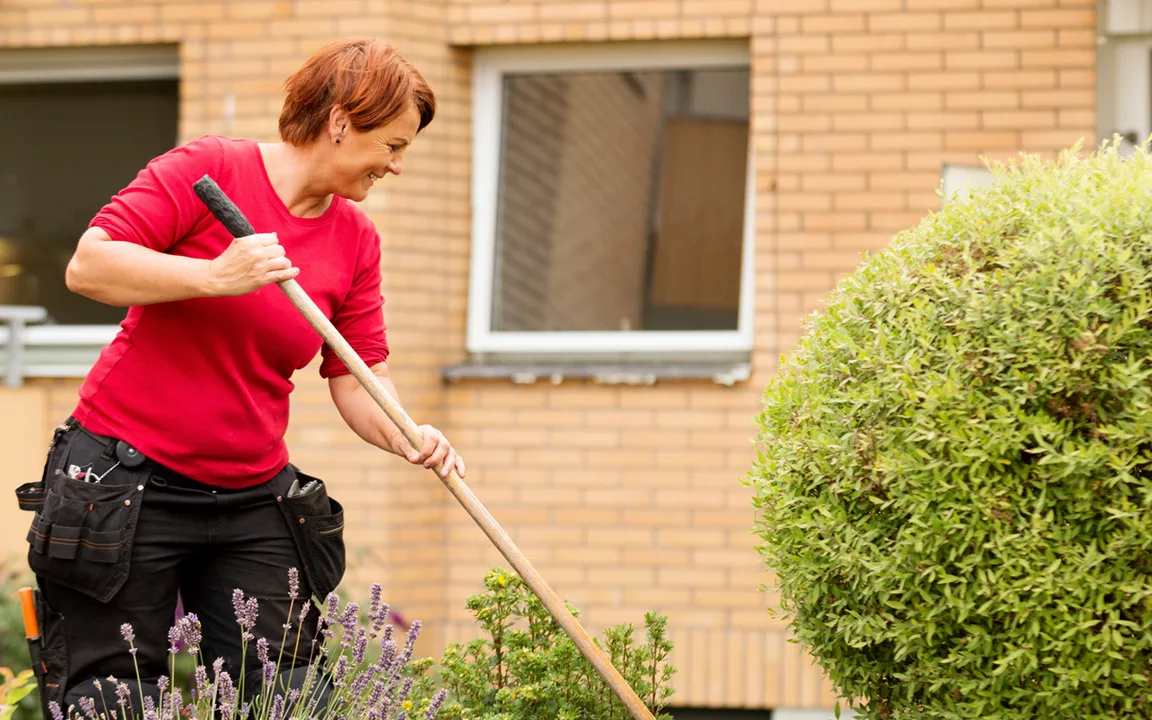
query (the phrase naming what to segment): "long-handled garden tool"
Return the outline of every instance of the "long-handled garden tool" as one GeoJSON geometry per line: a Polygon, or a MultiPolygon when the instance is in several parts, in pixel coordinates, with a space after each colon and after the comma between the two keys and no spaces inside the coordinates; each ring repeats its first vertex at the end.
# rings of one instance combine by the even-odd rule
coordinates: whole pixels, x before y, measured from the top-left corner
{"type": "Polygon", "coordinates": [[[41,658],[42,649],[39,618],[36,610],[35,591],[32,587],[23,587],[18,590],[21,604],[21,608],[26,638],[28,644],[33,673],[36,679],[40,697],[42,711],[45,718],[49,718],[49,706],[46,693],[46,669],[41,658]]]}
{"type": "MultiPolygon", "coordinates": [[[[436,474],[521,577],[629,711],[634,720],[655,720],[651,713],[598,646],[594,642],[561,600],[464,482],[454,471],[442,478],[437,468],[436,474]]],[[[392,398],[369,368],[293,278],[278,284],[291,301],[317,331],[414,448],[421,449],[423,442],[417,426],[398,403],[392,398]]],[[[234,237],[253,235],[255,231],[243,214],[211,178],[206,175],[194,184],[195,193],[234,237]]]]}

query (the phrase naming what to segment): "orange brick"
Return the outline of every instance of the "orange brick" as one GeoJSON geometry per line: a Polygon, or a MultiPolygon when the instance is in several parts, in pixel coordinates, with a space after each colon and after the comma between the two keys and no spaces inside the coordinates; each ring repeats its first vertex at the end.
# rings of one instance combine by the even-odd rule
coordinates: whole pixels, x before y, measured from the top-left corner
{"type": "Polygon", "coordinates": [[[1056,30],[1010,30],[1008,31],[989,31],[982,34],[982,43],[985,48],[1005,49],[1050,48],[1056,46],[1056,30]]]}
{"type": "Polygon", "coordinates": [[[916,91],[940,91],[974,89],[980,87],[981,75],[975,72],[948,71],[950,72],[929,72],[925,73],[909,72],[906,76],[909,90],[916,91]]]}
{"type": "Polygon", "coordinates": [[[1020,147],[1030,151],[1035,151],[1043,149],[1057,150],[1064,150],[1074,145],[1077,141],[1082,139],[1087,141],[1090,146],[1094,143],[1094,130],[1091,126],[1083,128],[1073,128],[1057,130],[1039,131],[1025,131],[1021,133],[1020,147]]]}
{"type": "Polygon", "coordinates": [[[753,0],[682,0],[683,13],[687,16],[710,16],[708,17],[751,15],[754,5],[753,0]]]}
{"type": "Polygon", "coordinates": [[[582,2],[546,2],[538,4],[540,18],[545,21],[569,21],[608,20],[608,2],[595,2],[586,0],[582,2]]]}
{"type": "Polygon", "coordinates": [[[873,54],[870,59],[870,66],[873,71],[911,70],[938,70],[943,68],[943,54],[938,52],[932,53],[922,53],[873,54]]]}
{"type": "Polygon", "coordinates": [[[839,54],[831,54],[827,55],[812,55],[804,56],[801,60],[801,67],[804,72],[816,73],[825,72],[833,73],[840,72],[856,72],[865,67],[867,62],[867,56],[863,55],[839,54]]]}
{"type": "Polygon", "coordinates": [[[1018,54],[1014,51],[981,51],[973,52],[958,51],[945,53],[945,67],[949,70],[990,69],[1011,68],[1016,67],[1019,61],[1018,54]]]}
{"type": "Polygon", "coordinates": [[[850,171],[891,170],[904,168],[904,153],[900,150],[884,152],[874,150],[866,153],[841,153],[833,157],[832,167],[833,171],[850,171]]]}
{"type": "Polygon", "coordinates": [[[1082,128],[1094,125],[1096,121],[1096,112],[1093,110],[1060,110],[1058,113],[1058,125],[1063,128],[1072,127],[1082,128]]]}
{"type": "Polygon", "coordinates": [[[1014,131],[1004,132],[984,132],[948,132],[945,136],[945,148],[950,149],[960,149],[983,150],[1018,146],[1020,137],[1019,133],[1014,131]]]}
{"type": "Polygon", "coordinates": [[[1095,73],[1093,69],[1062,69],[1058,71],[1057,80],[1057,86],[1064,88],[1085,87],[1095,87],[1095,73]]]}
{"type": "Polygon", "coordinates": [[[804,112],[828,112],[849,111],[856,112],[866,110],[868,105],[868,97],[862,94],[855,95],[849,94],[826,94],[822,95],[803,95],[801,106],[804,112]]]}
{"type": "Polygon", "coordinates": [[[978,32],[962,32],[950,31],[942,32],[910,33],[907,37],[907,46],[910,51],[917,51],[974,50],[980,48],[981,36],[978,32]]]}
{"type": "Polygon", "coordinates": [[[1020,26],[1026,28],[1092,28],[1095,21],[1095,12],[1091,9],[1066,8],[1058,9],[1026,9],[1020,11],[1020,26]]]}
{"type": "Polygon", "coordinates": [[[825,33],[834,35],[857,32],[862,32],[866,30],[865,16],[861,14],[838,14],[829,16],[813,15],[801,18],[801,31],[806,34],[820,34],[825,33]]]}
{"type": "Polygon", "coordinates": [[[879,93],[900,91],[906,87],[906,76],[902,73],[844,73],[833,76],[833,91],[838,92],[854,92],[879,93]]]}
{"type": "Polygon", "coordinates": [[[1058,31],[1058,36],[1057,45],[1061,47],[1084,47],[1095,46],[1097,41],[1097,36],[1095,31],[1089,27],[1085,29],[1062,29],[1058,31]]]}
{"type": "Polygon", "coordinates": [[[1019,92],[1010,91],[982,91],[978,92],[954,92],[946,93],[944,97],[945,107],[950,110],[967,109],[988,109],[993,108],[997,109],[1016,108],[1021,104],[1019,92]]]}
{"type": "Polygon", "coordinates": [[[892,52],[901,50],[905,48],[905,33],[868,33],[861,35],[844,35],[836,34],[831,39],[833,51],[839,53],[854,53],[880,51],[878,52],[892,52]]]}
{"type": "MultiPolygon", "coordinates": [[[[834,231],[839,230],[854,230],[863,228],[867,226],[867,219],[864,212],[831,212],[829,213],[805,213],[803,220],[803,227],[808,230],[813,230],[817,231],[826,230],[834,231]]],[[[807,273],[795,273],[780,277],[780,289],[799,289],[803,287],[809,287],[808,281],[814,279],[807,273]],[[788,278],[787,283],[784,278],[788,278]]]]}
{"type": "Polygon", "coordinates": [[[893,131],[905,127],[905,115],[898,113],[882,113],[872,112],[859,114],[849,113],[838,114],[834,119],[834,126],[836,130],[845,131],[865,131],[869,130],[884,131],[893,131]]]}
{"type": "Polygon", "coordinates": [[[1001,29],[1009,29],[1017,27],[1017,15],[1015,11],[979,11],[977,12],[957,12],[945,13],[943,17],[943,27],[947,30],[976,30],[985,31],[1001,29]]]}
{"type": "Polygon", "coordinates": [[[909,0],[906,7],[910,11],[939,10],[955,10],[976,9],[981,7],[981,0],[909,0]]]}
{"type": "Polygon", "coordinates": [[[829,52],[831,44],[828,36],[821,35],[819,36],[791,36],[781,37],[778,42],[778,51],[782,56],[793,54],[799,55],[812,54],[824,54],[829,52]]]}
{"type": "MultiPolygon", "coordinates": [[[[879,133],[872,136],[871,147],[877,150],[892,150],[919,151],[934,150],[942,147],[942,134],[938,131],[908,131],[897,133],[879,133]]],[[[884,168],[874,168],[878,170],[884,168]]]]}
{"type": "Polygon", "coordinates": [[[674,0],[641,0],[635,1],[617,0],[608,4],[609,15],[611,19],[665,18],[677,15],[679,11],[678,3],[674,0]]]}
{"type": "Polygon", "coordinates": [[[1031,110],[1018,111],[984,112],[982,115],[983,127],[991,129],[1049,129],[1055,127],[1057,118],[1055,111],[1031,110]]]}
{"type": "Polygon", "coordinates": [[[829,9],[834,13],[857,12],[865,13],[888,12],[893,12],[905,9],[903,0],[832,0],[829,9]]]}
{"type": "Polygon", "coordinates": [[[1094,48],[1063,48],[1055,50],[1026,50],[1021,52],[1021,66],[1025,68],[1043,67],[1047,68],[1058,67],[1082,68],[1094,66],[1096,52],[1094,48]]]}
{"type": "Polygon", "coordinates": [[[924,112],[941,110],[944,106],[944,94],[939,92],[933,93],[918,93],[902,92],[904,93],[875,95],[870,98],[872,108],[879,111],[915,111],[924,112]]]}
{"type": "Polygon", "coordinates": [[[1016,88],[1031,89],[1056,87],[1058,76],[1056,70],[1015,70],[1013,71],[988,71],[981,74],[981,83],[985,88],[994,89],[1016,88]]]}
{"type": "Polygon", "coordinates": [[[943,16],[937,12],[901,12],[890,13],[876,13],[868,16],[868,27],[870,32],[929,32],[941,29],[943,16]]]}

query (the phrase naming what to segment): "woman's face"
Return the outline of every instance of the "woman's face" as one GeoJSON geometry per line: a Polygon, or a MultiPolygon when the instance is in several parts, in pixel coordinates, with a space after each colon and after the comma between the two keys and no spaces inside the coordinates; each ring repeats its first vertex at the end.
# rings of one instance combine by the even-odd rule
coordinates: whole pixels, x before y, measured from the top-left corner
{"type": "Polygon", "coordinates": [[[403,168],[403,156],[406,149],[414,139],[419,128],[420,116],[415,106],[409,106],[408,110],[389,123],[366,132],[356,131],[341,113],[334,113],[332,131],[339,142],[334,144],[333,184],[335,193],[349,200],[359,202],[365,199],[370,189],[388,174],[400,174],[403,168]]]}

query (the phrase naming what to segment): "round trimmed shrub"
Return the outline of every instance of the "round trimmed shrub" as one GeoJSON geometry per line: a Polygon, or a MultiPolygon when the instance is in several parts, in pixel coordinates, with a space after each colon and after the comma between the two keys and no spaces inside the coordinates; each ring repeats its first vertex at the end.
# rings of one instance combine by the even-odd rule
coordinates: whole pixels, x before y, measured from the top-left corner
{"type": "Polygon", "coordinates": [[[862,263],[808,320],[808,332],[765,393],[757,464],[750,474],[762,557],[775,576],[780,613],[859,715],[866,718],[1103,719],[1152,717],[1152,158],[1143,152],[1126,160],[1109,143],[1090,155],[1073,148],[1051,162],[1030,156],[993,169],[993,187],[950,202],[862,263]]]}

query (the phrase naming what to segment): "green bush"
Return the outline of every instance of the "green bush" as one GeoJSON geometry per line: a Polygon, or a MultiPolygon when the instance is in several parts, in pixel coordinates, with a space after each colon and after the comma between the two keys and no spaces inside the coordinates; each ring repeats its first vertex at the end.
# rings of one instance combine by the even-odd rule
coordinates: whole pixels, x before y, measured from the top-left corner
{"type": "Polygon", "coordinates": [[[764,395],[758,461],[750,476],[764,561],[775,572],[781,612],[844,696],[857,700],[864,718],[1152,718],[1152,160],[1146,152],[1124,160],[1109,143],[1092,154],[1073,148],[1049,163],[1032,156],[994,167],[994,187],[948,204],[863,263],[810,319],[807,334],[764,395]]]}
{"type": "MultiPolygon", "coordinates": [[[[448,690],[448,698],[436,718],[446,720],[628,720],[630,715],[540,602],[526,587],[518,576],[495,567],[484,578],[485,593],[470,596],[466,602],[484,636],[466,644],[450,643],[434,671],[437,686],[448,690]]],[[[659,720],[671,720],[660,711],[673,691],[667,685],[675,671],[666,661],[673,644],[665,637],[666,619],[651,612],[645,618],[646,638],[637,646],[631,624],[610,628],[595,642],[605,650],[613,664],[659,720]]],[[[414,708],[421,709],[427,702],[417,700],[414,708]]]]}

